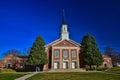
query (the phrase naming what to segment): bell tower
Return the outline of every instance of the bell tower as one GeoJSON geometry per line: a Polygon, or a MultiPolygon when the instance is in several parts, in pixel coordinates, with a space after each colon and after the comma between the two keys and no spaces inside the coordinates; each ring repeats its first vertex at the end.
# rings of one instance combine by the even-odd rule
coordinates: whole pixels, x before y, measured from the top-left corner
{"type": "Polygon", "coordinates": [[[64,9],[63,11],[62,20],[61,31],[60,36],[61,34],[61,40],[65,40],[63,39],[69,40],[69,33],[67,27],[67,25],[65,20],[64,9]]]}

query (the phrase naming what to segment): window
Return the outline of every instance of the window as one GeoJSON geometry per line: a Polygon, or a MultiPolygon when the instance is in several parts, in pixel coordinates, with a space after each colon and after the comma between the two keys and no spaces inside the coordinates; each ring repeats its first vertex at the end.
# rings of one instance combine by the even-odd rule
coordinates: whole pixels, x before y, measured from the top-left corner
{"type": "Polygon", "coordinates": [[[64,51],[63,53],[64,57],[68,57],[68,55],[67,51],[64,51]]]}
{"type": "Polygon", "coordinates": [[[59,51],[55,51],[55,58],[58,58],[59,56],[59,51]]]}
{"type": "Polygon", "coordinates": [[[67,31],[66,28],[67,27],[64,27],[64,31],[67,31]]]}
{"type": "Polygon", "coordinates": [[[7,61],[7,59],[4,59],[5,64],[7,61]]]}
{"type": "Polygon", "coordinates": [[[3,67],[6,68],[7,66],[7,64],[3,64],[3,67]]]}
{"type": "Polygon", "coordinates": [[[72,57],[76,57],[76,52],[74,51],[72,51],[72,57]]]}

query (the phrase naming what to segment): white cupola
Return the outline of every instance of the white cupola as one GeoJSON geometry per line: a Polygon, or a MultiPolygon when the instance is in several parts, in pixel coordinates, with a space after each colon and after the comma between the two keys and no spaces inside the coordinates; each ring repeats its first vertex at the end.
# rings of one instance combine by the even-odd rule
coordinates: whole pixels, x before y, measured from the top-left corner
{"type": "Polygon", "coordinates": [[[63,10],[62,21],[61,32],[60,36],[61,34],[61,40],[65,40],[63,39],[69,40],[69,33],[67,27],[67,25],[65,19],[64,12],[63,10]]]}

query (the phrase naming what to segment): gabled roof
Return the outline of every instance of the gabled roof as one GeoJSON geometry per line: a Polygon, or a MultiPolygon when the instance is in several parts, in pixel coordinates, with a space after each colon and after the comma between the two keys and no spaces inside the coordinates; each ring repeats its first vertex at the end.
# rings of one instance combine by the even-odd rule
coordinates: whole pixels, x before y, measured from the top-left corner
{"type": "Polygon", "coordinates": [[[16,57],[23,58],[28,58],[28,56],[18,56],[16,57]]]}
{"type": "MultiPolygon", "coordinates": [[[[58,39],[46,45],[45,46],[45,47],[52,46],[53,46],[60,43],[60,42],[64,41],[64,40],[58,39]]],[[[80,44],[70,39],[69,40],[65,40],[67,41],[77,46],[82,46],[80,44]]]]}
{"type": "Polygon", "coordinates": [[[70,41],[80,46],[82,46],[80,44],[71,39],[69,39],[70,41]]]}
{"type": "Polygon", "coordinates": [[[102,55],[103,58],[112,58],[106,55],[102,55]]]}
{"type": "Polygon", "coordinates": [[[61,40],[59,39],[58,39],[44,46],[46,47],[55,43],[61,40]]]}

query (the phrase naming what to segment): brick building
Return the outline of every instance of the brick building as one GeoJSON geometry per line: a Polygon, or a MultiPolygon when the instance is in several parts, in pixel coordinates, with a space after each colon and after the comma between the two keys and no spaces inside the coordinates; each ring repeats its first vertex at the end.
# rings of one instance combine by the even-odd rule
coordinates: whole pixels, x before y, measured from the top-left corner
{"type": "Polygon", "coordinates": [[[81,47],[79,43],[78,45],[78,43],[74,41],[69,38],[69,34],[66,22],[65,21],[64,15],[63,14],[62,20],[61,31],[60,35],[60,39],[58,39],[45,46],[46,52],[49,60],[49,64],[45,65],[45,67],[43,68],[48,69],[78,69],[80,68],[82,64],[80,63],[82,62],[80,57],[81,55],[81,51],[80,53],[81,47]]]}
{"type": "Polygon", "coordinates": [[[102,66],[105,67],[111,68],[113,66],[112,63],[112,59],[109,57],[105,55],[102,55],[103,59],[103,61],[102,66]]]}
{"type": "Polygon", "coordinates": [[[25,63],[27,59],[27,57],[25,56],[17,56],[13,54],[9,54],[4,57],[3,58],[0,62],[0,68],[24,68],[25,63]]]}
{"type": "MultiPolygon", "coordinates": [[[[66,27],[68,27],[65,21],[64,14],[62,17],[62,23],[61,27],[60,38],[52,42],[47,45],[45,45],[45,49],[47,54],[48,60],[49,58],[49,63],[43,67],[45,68],[43,69],[79,69],[86,66],[85,65],[83,62],[81,50],[81,45],[78,43],[70,39],[69,36],[68,28],[66,27]]],[[[112,62],[111,58],[104,55],[103,56],[104,61],[102,65],[103,66],[108,67],[112,67],[112,62]]]]}

